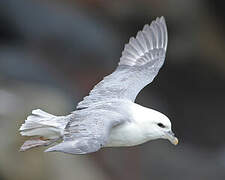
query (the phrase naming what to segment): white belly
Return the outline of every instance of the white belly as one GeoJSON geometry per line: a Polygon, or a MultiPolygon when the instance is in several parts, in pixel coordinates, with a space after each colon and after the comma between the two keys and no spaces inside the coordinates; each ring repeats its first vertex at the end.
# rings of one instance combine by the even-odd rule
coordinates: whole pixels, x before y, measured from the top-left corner
{"type": "Polygon", "coordinates": [[[133,146],[146,142],[147,140],[140,128],[134,123],[124,123],[126,124],[119,125],[113,128],[109,136],[109,139],[105,147],[112,147],[129,146],[133,146]]]}

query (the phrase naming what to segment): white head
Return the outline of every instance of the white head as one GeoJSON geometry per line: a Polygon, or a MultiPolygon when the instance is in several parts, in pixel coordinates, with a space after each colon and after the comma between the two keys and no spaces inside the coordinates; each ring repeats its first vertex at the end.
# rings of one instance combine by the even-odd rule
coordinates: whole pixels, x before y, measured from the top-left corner
{"type": "Polygon", "coordinates": [[[152,109],[147,108],[137,105],[139,106],[136,112],[137,113],[135,116],[136,121],[142,129],[143,132],[145,137],[149,140],[157,139],[161,138],[164,139],[168,139],[172,144],[177,145],[178,143],[178,139],[177,139],[172,131],[171,127],[171,123],[168,117],[161,113],[152,109]]]}

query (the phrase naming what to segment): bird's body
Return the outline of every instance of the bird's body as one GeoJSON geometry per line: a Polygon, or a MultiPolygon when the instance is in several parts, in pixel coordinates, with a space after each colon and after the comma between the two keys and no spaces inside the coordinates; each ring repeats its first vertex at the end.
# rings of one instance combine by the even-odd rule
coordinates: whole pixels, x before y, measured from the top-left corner
{"type": "Polygon", "coordinates": [[[132,146],[144,143],[150,140],[161,138],[168,139],[174,144],[179,143],[172,132],[170,120],[166,116],[159,112],[139,105],[134,102],[137,95],[143,87],[152,82],[164,62],[168,38],[166,25],[163,16],[152,22],[151,26],[145,24],[143,31],[139,31],[136,38],[131,38],[129,42],[125,47],[117,69],[111,74],[107,76],[92,89],[89,95],[84,98],[77,106],[77,110],[66,116],[55,116],[47,113],[41,110],[34,110],[21,127],[21,135],[28,136],[38,136],[38,138],[27,140],[21,148],[21,150],[26,150],[33,147],[44,145],[50,145],[61,138],[62,142],[47,149],[46,152],[56,151],[73,154],[84,154],[97,151],[103,147],[109,147],[132,146]]]}

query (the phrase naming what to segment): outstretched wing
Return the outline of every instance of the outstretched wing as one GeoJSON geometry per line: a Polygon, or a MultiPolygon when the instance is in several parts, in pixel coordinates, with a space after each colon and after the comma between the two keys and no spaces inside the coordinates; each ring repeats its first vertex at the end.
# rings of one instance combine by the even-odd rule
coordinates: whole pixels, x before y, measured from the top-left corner
{"type": "Polygon", "coordinates": [[[151,83],[157,74],[164,62],[168,40],[167,29],[164,17],[161,17],[152,22],[151,25],[145,25],[142,31],[138,31],[136,38],[130,38],[129,43],[125,45],[124,51],[122,53],[119,64],[116,70],[111,74],[107,76],[92,89],[89,95],[84,98],[78,105],[77,108],[84,108],[88,107],[92,104],[97,102],[115,98],[118,99],[128,99],[134,102],[137,95],[147,84],[151,83]]]}

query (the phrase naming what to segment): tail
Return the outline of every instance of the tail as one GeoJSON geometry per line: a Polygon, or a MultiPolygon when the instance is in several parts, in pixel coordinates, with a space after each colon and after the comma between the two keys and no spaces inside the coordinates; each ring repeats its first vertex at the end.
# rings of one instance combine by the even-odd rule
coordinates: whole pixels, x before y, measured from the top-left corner
{"type": "Polygon", "coordinates": [[[55,116],[39,109],[35,110],[33,110],[31,115],[26,118],[24,125],[23,123],[19,130],[21,135],[24,136],[36,136],[36,138],[32,138],[28,140],[21,146],[20,151],[24,151],[34,147],[40,146],[44,146],[49,145],[54,142],[61,138],[64,134],[64,129],[67,123],[66,116],[55,116]]]}

